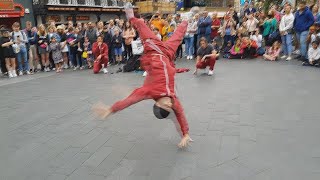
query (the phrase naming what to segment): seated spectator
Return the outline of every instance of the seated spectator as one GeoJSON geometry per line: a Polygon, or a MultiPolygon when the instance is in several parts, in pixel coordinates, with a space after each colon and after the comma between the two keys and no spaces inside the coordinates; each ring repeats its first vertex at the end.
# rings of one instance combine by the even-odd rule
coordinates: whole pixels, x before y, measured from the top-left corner
{"type": "Polygon", "coordinates": [[[95,60],[94,61],[93,67],[93,71],[96,75],[102,68],[103,73],[108,73],[107,67],[108,63],[108,48],[107,44],[103,43],[103,38],[104,37],[100,36],[97,38],[97,42],[93,43],[92,52],[94,56],[95,60]]]}
{"type": "Polygon", "coordinates": [[[319,44],[317,41],[313,41],[311,47],[309,47],[308,54],[308,60],[303,62],[302,65],[313,65],[317,67],[319,66],[320,55],[320,51],[319,44]]]}
{"type": "Polygon", "coordinates": [[[223,58],[230,58],[230,51],[232,47],[232,45],[231,41],[229,41],[227,42],[227,46],[224,46],[226,47],[222,50],[223,56],[223,58]]]}
{"type": "Polygon", "coordinates": [[[233,46],[230,51],[230,57],[228,58],[233,59],[241,59],[243,58],[243,54],[244,50],[241,45],[241,39],[237,39],[236,43],[233,46]]]}
{"type": "Polygon", "coordinates": [[[255,32],[251,35],[250,34],[250,39],[254,41],[255,41],[255,42],[257,45],[257,49],[256,51],[257,55],[263,55],[265,53],[265,49],[262,46],[262,34],[260,34],[259,29],[260,28],[256,28],[255,32]]]}
{"type": "Polygon", "coordinates": [[[314,25],[310,27],[309,30],[309,34],[307,36],[307,41],[309,49],[311,47],[313,42],[316,41],[317,37],[316,25],[315,27],[314,25]]]}
{"type": "Polygon", "coordinates": [[[250,59],[255,57],[256,53],[257,45],[255,41],[249,39],[249,37],[243,37],[242,40],[242,49],[244,50],[243,54],[243,58],[250,58],[250,59]]]}
{"type": "MultiPolygon", "coordinates": [[[[215,39],[211,41],[213,42],[211,43],[213,47],[213,48],[216,52],[217,53],[218,53],[220,52],[220,48],[215,39]]],[[[220,57],[217,57],[217,61],[218,59],[220,57]]]]}
{"type": "Polygon", "coordinates": [[[281,46],[279,42],[277,41],[276,40],[273,44],[267,51],[263,56],[265,60],[274,61],[276,61],[279,56],[281,48],[279,47],[281,46]]]}
{"type": "Polygon", "coordinates": [[[208,74],[209,76],[213,75],[214,66],[216,61],[216,59],[219,55],[214,49],[212,45],[207,43],[209,42],[204,37],[200,39],[200,47],[198,50],[197,54],[196,69],[194,72],[195,76],[197,73],[198,69],[206,69],[207,66],[209,66],[209,70],[208,74]]]}

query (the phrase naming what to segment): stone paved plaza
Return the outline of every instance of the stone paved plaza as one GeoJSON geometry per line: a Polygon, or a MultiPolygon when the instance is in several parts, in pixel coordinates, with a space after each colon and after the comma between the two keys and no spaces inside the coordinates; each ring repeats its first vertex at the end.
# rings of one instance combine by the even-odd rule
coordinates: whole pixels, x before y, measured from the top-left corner
{"type": "MultiPolygon", "coordinates": [[[[180,138],[171,119],[157,121],[152,112],[153,101],[145,101],[135,105],[103,121],[95,118],[91,111],[92,105],[100,101],[110,104],[126,96],[135,87],[139,86],[144,82],[140,74],[134,73],[104,74],[94,75],[88,70],[74,72],[70,70],[62,74],[44,73],[13,79],[0,78],[0,180],[7,180],[177,180],[320,180],[320,82],[320,69],[311,67],[302,67],[298,61],[267,62],[258,60],[219,60],[216,65],[215,75],[211,77],[205,75],[193,76],[191,72],[176,75],[176,79],[178,94],[182,102],[189,123],[191,136],[194,140],[192,146],[181,151],[177,147],[180,138]]],[[[184,61],[176,63],[178,67],[193,67],[193,63],[184,61]]],[[[116,67],[111,67],[110,71],[117,71],[116,67]]]]}

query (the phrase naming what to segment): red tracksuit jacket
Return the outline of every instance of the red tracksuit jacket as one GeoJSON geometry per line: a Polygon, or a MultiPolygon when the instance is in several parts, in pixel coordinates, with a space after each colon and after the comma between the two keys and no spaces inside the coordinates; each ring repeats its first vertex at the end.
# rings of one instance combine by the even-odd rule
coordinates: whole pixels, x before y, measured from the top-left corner
{"type": "Polygon", "coordinates": [[[164,42],[160,41],[146,25],[141,19],[133,18],[129,20],[136,28],[139,33],[144,46],[144,54],[141,58],[141,64],[148,74],[142,87],[138,88],[133,91],[131,95],[124,99],[115,103],[111,108],[114,113],[140,101],[147,99],[152,99],[156,100],[162,97],[171,97],[173,101],[173,110],[179,123],[183,135],[188,134],[189,129],[187,120],[184,114],[182,106],[179,100],[176,95],[175,88],[175,76],[176,70],[173,64],[175,53],[183,38],[186,31],[187,26],[187,22],[182,22],[172,37],[168,41],[164,42]]]}

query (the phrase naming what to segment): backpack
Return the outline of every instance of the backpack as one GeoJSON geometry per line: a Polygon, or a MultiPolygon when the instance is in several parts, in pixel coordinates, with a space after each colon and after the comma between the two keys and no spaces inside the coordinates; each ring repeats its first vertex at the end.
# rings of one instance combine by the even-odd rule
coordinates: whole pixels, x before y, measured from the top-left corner
{"type": "Polygon", "coordinates": [[[135,70],[139,70],[140,68],[140,56],[134,55],[135,56],[131,56],[127,62],[123,67],[123,72],[130,72],[135,70]]]}

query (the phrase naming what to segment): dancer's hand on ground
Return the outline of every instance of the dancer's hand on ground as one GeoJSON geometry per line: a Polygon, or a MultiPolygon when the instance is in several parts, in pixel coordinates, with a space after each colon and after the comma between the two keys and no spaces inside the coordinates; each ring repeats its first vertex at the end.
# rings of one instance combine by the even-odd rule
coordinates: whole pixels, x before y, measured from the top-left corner
{"type": "Polygon", "coordinates": [[[190,143],[190,142],[194,142],[193,141],[187,133],[186,135],[183,136],[185,137],[183,137],[178,145],[179,148],[183,148],[187,147],[190,143]]]}
{"type": "Polygon", "coordinates": [[[197,75],[197,69],[192,73],[195,75],[197,75]]]}
{"type": "Polygon", "coordinates": [[[112,111],[110,107],[100,102],[100,103],[95,104],[92,108],[93,111],[96,116],[102,119],[104,119],[111,115],[112,113],[112,111]]]}

